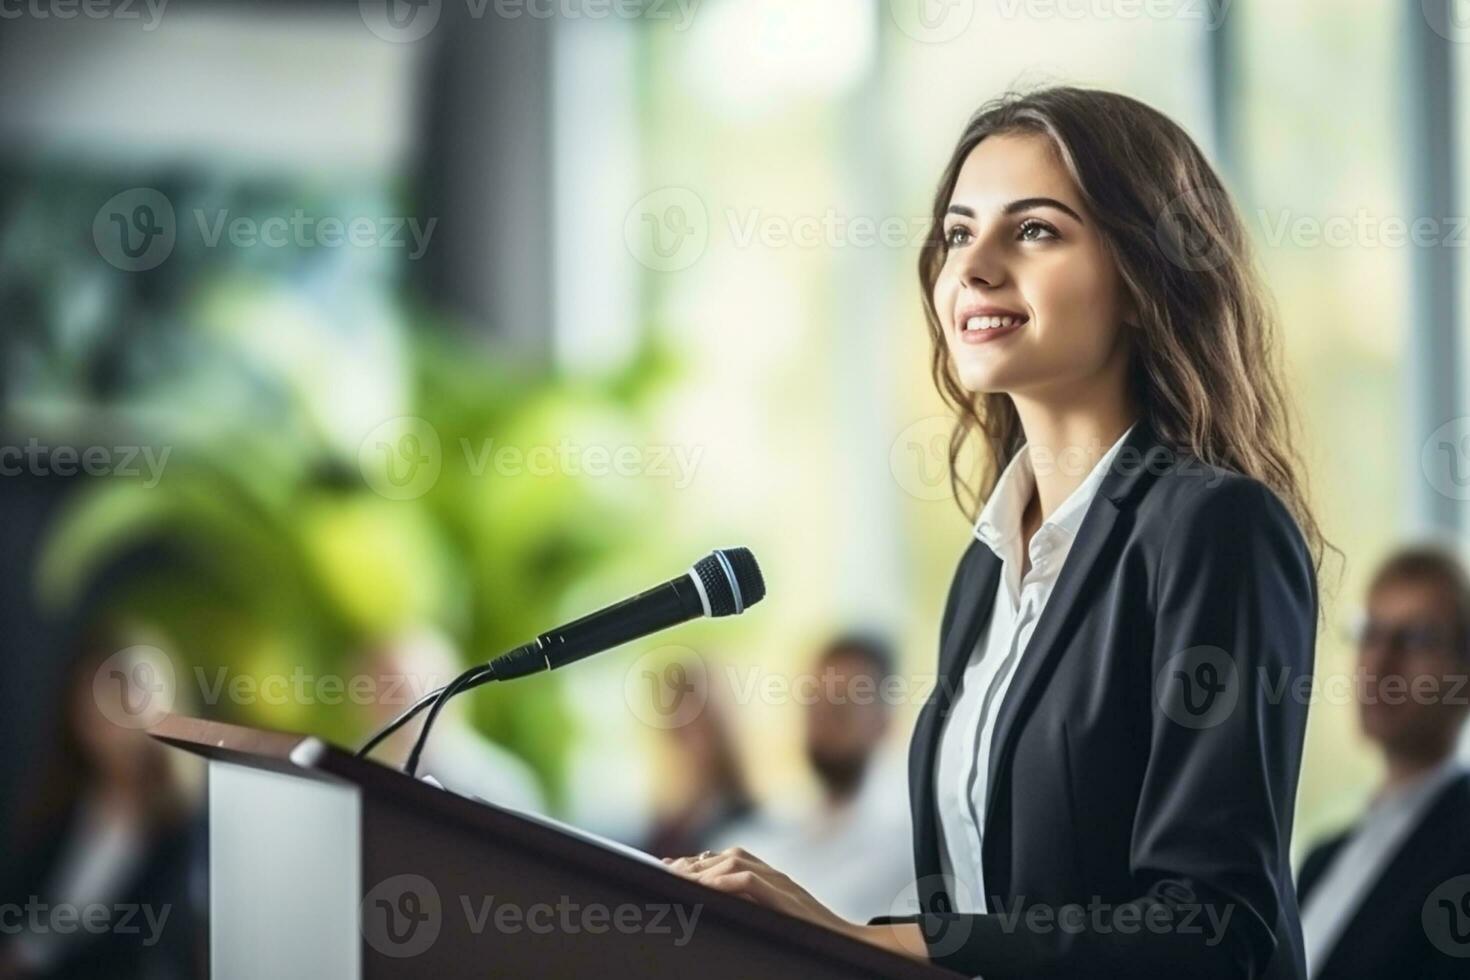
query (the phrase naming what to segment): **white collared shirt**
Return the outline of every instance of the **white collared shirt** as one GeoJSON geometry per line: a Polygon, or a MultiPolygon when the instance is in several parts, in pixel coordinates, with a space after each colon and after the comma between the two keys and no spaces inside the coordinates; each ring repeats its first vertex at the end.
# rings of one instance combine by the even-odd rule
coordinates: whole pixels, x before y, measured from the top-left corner
{"type": "Polygon", "coordinates": [[[1300,910],[1308,977],[1317,977],[1342,933],[1399,849],[1419,824],[1445,785],[1464,770],[1464,766],[1453,754],[1414,783],[1374,799],[1350,837],[1338,850],[1300,910]]]}
{"type": "Polygon", "coordinates": [[[1022,518],[1037,485],[1028,446],[1023,446],[1003,472],[978,519],[974,532],[1002,561],[1002,573],[987,627],[982,631],[941,734],[935,771],[941,866],[956,912],[987,912],[983,883],[982,838],[988,788],[990,746],[1000,706],[1085,516],[1113,460],[1134,426],[1129,427],[1060,506],[1038,528],[1029,544],[1030,569],[1021,577],[1022,518]]]}

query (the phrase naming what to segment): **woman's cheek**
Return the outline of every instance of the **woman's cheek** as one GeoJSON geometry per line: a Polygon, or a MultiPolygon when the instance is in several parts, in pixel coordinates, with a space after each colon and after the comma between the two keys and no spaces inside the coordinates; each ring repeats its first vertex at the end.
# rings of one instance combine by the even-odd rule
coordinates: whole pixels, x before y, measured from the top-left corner
{"type": "Polygon", "coordinates": [[[954,291],[952,287],[947,287],[942,278],[937,285],[932,298],[937,319],[940,326],[946,338],[950,338],[952,334],[952,323],[954,304],[954,291]]]}
{"type": "Polygon", "coordinates": [[[1112,299],[1106,282],[1094,273],[1091,266],[1085,264],[1080,268],[1073,267],[1069,274],[1056,277],[1044,293],[1039,319],[1050,327],[1049,334],[1058,347],[1073,352],[1074,357],[1090,362],[1109,347],[1103,334],[1110,319],[1112,299]]]}

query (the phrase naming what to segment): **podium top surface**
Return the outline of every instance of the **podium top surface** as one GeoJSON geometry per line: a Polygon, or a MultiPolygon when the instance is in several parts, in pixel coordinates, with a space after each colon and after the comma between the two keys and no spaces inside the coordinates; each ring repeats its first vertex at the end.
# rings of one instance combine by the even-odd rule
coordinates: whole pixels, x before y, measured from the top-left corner
{"type": "Polygon", "coordinates": [[[169,715],[147,731],[157,740],[210,760],[357,787],[367,801],[408,807],[427,821],[506,841],[543,861],[607,881],[671,903],[700,904],[709,912],[770,942],[801,947],[867,972],[908,980],[937,980],[958,976],[952,972],[890,952],[783,913],[719,891],[520,816],[514,812],[435,787],[382,764],[358,757],[316,737],[169,715]]]}

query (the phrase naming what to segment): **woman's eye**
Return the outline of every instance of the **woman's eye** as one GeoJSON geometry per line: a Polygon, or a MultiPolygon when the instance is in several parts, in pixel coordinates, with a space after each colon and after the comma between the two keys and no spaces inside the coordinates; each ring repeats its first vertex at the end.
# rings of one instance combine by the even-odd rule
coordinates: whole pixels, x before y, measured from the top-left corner
{"type": "Polygon", "coordinates": [[[957,225],[950,228],[945,235],[945,242],[947,247],[959,247],[965,244],[968,239],[968,230],[962,226],[957,225]]]}
{"type": "Polygon", "coordinates": [[[1022,223],[1017,236],[1024,241],[1037,241],[1057,237],[1055,230],[1045,223],[1035,219],[1031,219],[1022,223]]]}

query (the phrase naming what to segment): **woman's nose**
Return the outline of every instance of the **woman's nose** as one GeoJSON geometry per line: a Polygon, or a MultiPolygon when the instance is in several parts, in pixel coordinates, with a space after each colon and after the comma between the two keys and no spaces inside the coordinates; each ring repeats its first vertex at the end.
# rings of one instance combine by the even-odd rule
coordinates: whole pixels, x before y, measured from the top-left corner
{"type": "Polygon", "coordinates": [[[966,251],[959,268],[960,279],[963,285],[979,289],[996,287],[1004,283],[1005,273],[1003,264],[986,242],[982,240],[971,245],[966,251]]]}

